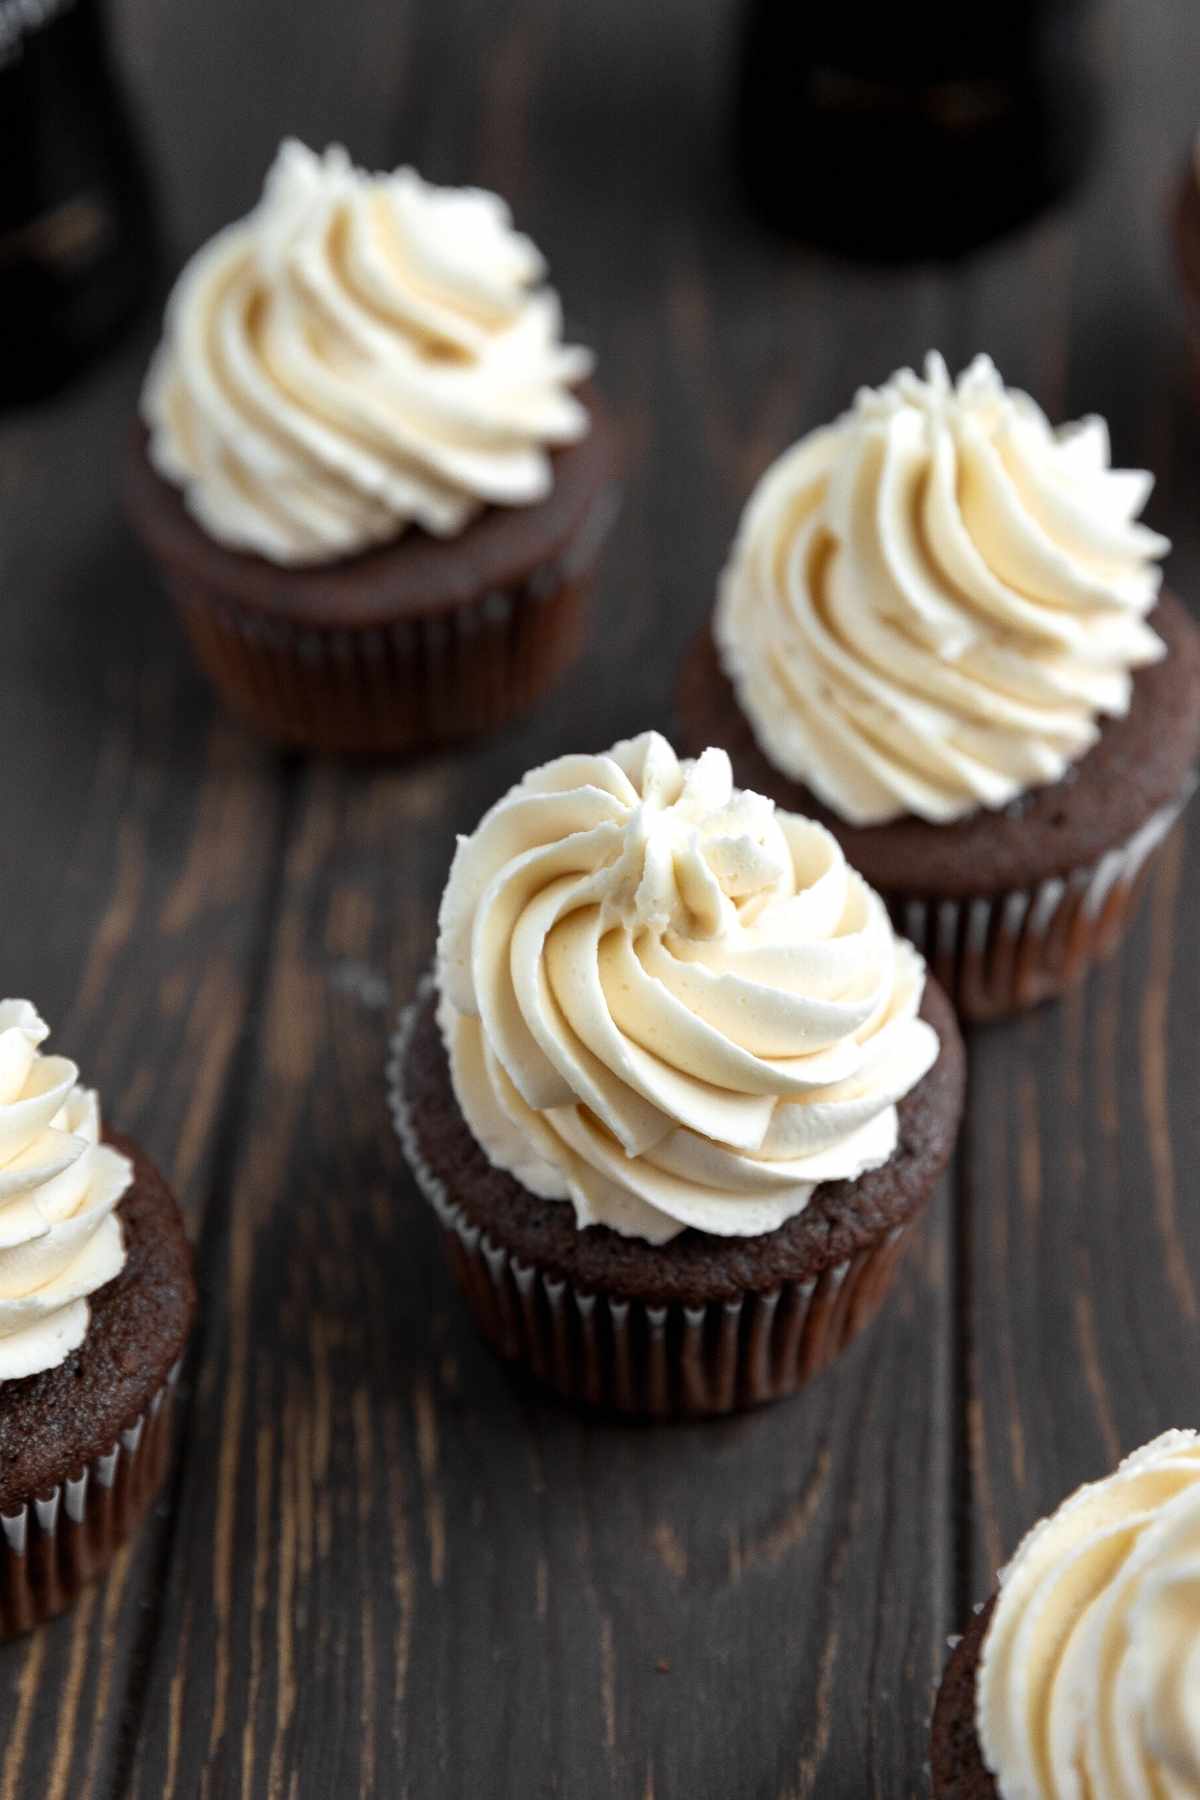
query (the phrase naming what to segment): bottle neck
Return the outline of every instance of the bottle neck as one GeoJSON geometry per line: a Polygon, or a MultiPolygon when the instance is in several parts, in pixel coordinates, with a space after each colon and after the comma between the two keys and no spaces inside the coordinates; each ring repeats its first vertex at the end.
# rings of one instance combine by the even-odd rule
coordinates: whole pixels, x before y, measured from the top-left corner
{"type": "Polygon", "coordinates": [[[112,66],[99,0],[0,0],[0,228],[0,400],[33,397],[56,386],[113,335],[147,292],[154,267],[153,211],[132,125],[112,66]]]}

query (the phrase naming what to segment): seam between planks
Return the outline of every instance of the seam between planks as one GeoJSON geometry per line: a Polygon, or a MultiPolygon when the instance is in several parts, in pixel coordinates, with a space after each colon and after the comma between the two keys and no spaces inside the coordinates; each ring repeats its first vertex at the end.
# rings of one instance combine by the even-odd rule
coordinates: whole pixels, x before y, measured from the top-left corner
{"type": "MultiPolygon", "coordinates": [[[[227,1234],[234,1171],[241,1152],[244,1117],[252,1087],[250,1076],[259,1047],[263,1005],[275,959],[275,929],[286,872],[288,850],[297,813],[302,763],[291,755],[282,761],[279,778],[280,808],[274,829],[270,866],[250,946],[247,1002],[236,1049],[231,1056],[215,1121],[214,1146],[201,1227],[194,1249],[201,1308],[185,1360],[186,1381],[177,1393],[173,1425],[174,1455],[165,1495],[169,1508],[151,1574],[150,1591],[162,1595],[174,1557],[182,1496],[189,1468],[189,1431],[203,1362],[210,1348],[210,1328],[204,1302],[210,1265],[219,1257],[227,1234]]],[[[164,1615],[161,1606],[147,1607],[130,1663],[112,1767],[111,1800],[124,1800],[131,1788],[146,1705],[164,1615]]]]}
{"type": "Polygon", "coordinates": [[[972,1453],[972,1406],[975,1388],[975,1337],[973,1317],[974,1206],[974,1129],[971,1111],[973,1029],[963,1033],[967,1043],[967,1079],[963,1123],[951,1167],[949,1236],[950,1340],[947,1374],[948,1417],[950,1421],[948,1518],[950,1526],[948,1600],[952,1615],[949,1631],[962,1633],[978,1597],[974,1592],[975,1500],[972,1453]]]}

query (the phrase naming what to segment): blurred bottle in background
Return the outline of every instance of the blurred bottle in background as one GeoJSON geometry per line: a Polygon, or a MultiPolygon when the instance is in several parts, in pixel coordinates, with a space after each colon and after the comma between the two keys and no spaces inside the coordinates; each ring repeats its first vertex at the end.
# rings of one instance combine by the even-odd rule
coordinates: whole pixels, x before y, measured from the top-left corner
{"type": "Polygon", "coordinates": [[[150,291],[155,266],[155,234],[148,184],[109,51],[100,0],[0,0],[0,405],[29,400],[56,390],[112,340],[150,291]]]}
{"type": "Polygon", "coordinates": [[[1084,0],[966,0],[955,8],[890,0],[844,0],[811,9],[797,0],[747,0],[735,124],[739,176],[751,208],[771,226],[852,255],[884,259],[954,256],[1023,221],[1066,192],[1084,171],[1094,139],[1097,107],[1084,0]]]}

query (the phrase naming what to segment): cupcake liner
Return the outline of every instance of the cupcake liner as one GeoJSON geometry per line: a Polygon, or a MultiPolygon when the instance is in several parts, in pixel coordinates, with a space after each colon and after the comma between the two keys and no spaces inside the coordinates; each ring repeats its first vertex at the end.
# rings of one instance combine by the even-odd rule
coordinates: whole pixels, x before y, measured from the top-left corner
{"type": "Polygon", "coordinates": [[[231,710],[257,731],[281,742],[339,752],[400,752],[494,729],[528,709],[577,655],[581,645],[586,593],[601,544],[618,506],[614,486],[600,492],[562,559],[542,566],[518,587],[485,591],[463,605],[427,615],[352,626],[314,626],[264,612],[168,566],[165,579],[197,658],[231,710]]]}
{"type": "Polygon", "coordinates": [[[521,1263],[444,1199],[440,1205],[423,1182],[443,1225],[452,1266],[485,1338],[503,1358],[526,1365],[537,1378],[566,1398],[610,1411],[659,1419],[716,1416],[786,1397],[829,1363],[876,1313],[890,1285],[908,1228],[896,1228],[880,1241],[808,1282],[789,1282],[771,1291],[700,1306],[651,1306],[642,1302],[580,1292],[568,1282],[521,1263]]]}
{"type": "Polygon", "coordinates": [[[709,1417],[742,1410],[787,1396],[825,1367],[877,1313],[893,1281],[915,1221],[893,1228],[874,1242],[812,1278],[701,1305],[651,1305],[634,1299],[581,1291],[571,1282],[520,1260],[469,1218],[425,1160],[417,1140],[403,1085],[403,1064],[420,1007],[432,983],[426,975],[415,1001],[403,1013],[392,1043],[388,1074],[391,1115],[417,1183],[439,1218],[450,1267],[484,1337],[503,1358],[526,1366],[536,1378],[568,1399],[613,1412],[659,1419],[709,1417]]]}
{"type": "Polygon", "coordinates": [[[1044,881],[1029,890],[956,900],[886,896],[895,928],[916,945],[963,1018],[980,1022],[1012,1015],[1065,992],[1078,983],[1090,967],[1113,953],[1132,919],[1149,859],[1167,836],[1194,790],[1194,779],[1175,800],[1160,808],[1123,844],[1107,852],[1096,864],[1044,881]]]}
{"type": "Polygon", "coordinates": [[[104,1571],[140,1519],[164,1478],[169,1454],[171,1402],[179,1370],[178,1362],[143,1413],[119,1435],[111,1450],[42,1496],[36,1497],[11,1516],[0,1514],[0,1640],[29,1630],[70,1606],[83,1585],[104,1571]]]}

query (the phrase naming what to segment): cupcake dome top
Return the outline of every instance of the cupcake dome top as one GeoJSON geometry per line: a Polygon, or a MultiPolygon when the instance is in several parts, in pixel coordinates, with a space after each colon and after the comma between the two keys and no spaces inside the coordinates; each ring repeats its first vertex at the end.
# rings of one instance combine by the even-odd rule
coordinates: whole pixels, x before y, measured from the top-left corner
{"type": "Polygon", "coordinates": [[[863,389],[844,418],[801,439],[766,472],[745,509],[721,585],[714,627],[721,658],[765,755],[852,825],[872,825],[910,814],[939,823],[1006,804],[1031,787],[1055,781],[1096,741],[1102,715],[1122,716],[1129,707],[1132,671],[1165,653],[1146,616],[1156,601],[1167,540],[1135,521],[1153,484],[1147,473],[1111,469],[1107,428],[1097,416],[1055,430],[1030,397],[1005,387],[988,357],[978,357],[954,383],[939,355],[929,356],[924,379],[904,369],[878,390],[863,389]]]}
{"type": "Polygon", "coordinates": [[[981,1749],[1004,1800],[1067,1800],[1067,1796],[1200,1796],[1200,1437],[1193,1431],[1169,1431],[1126,1459],[1110,1477],[1081,1488],[1028,1534],[1002,1576],[999,1596],[983,1643],[977,1680],[977,1722],[981,1749]]]}
{"type": "Polygon", "coordinates": [[[321,157],[291,139],[278,152],[256,209],[203,246],[181,273],[168,305],[164,334],[141,397],[152,461],[214,540],[282,564],[322,563],[397,537],[412,523],[438,536],[453,536],[485,505],[527,506],[547,496],[554,478],[548,450],[584,436],[587,410],[570,391],[591,369],[590,353],[564,344],[558,297],[542,283],[546,265],[530,240],[513,229],[505,202],[483,190],[435,188],[410,168],[372,175],[354,167],[344,149],[331,146],[321,157]]]}
{"type": "Polygon", "coordinates": [[[817,1183],[855,1177],[888,1161],[897,1143],[896,1103],[937,1060],[938,1036],[918,1015],[925,967],[911,946],[895,937],[881,901],[848,866],[830,833],[734,786],[728,757],[718,749],[685,763],[652,731],[597,755],[564,756],[525,776],[459,844],[441,906],[437,977],[455,1092],[469,1127],[492,1162],[544,1198],[570,1200],[580,1228],[594,1223],[659,1244],[688,1229],[744,1237],[771,1231],[804,1209],[817,1183]]]}
{"type": "Polygon", "coordinates": [[[115,1208],[132,1182],[132,1166],[126,1157],[100,1141],[100,1106],[96,1094],[78,1085],[78,1069],[72,1061],[40,1052],[49,1030],[28,1000],[0,1000],[0,1383],[34,1374],[61,1363],[84,1339],[90,1316],[87,1298],[120,1272],[126,1257],[115,1208]]]}

